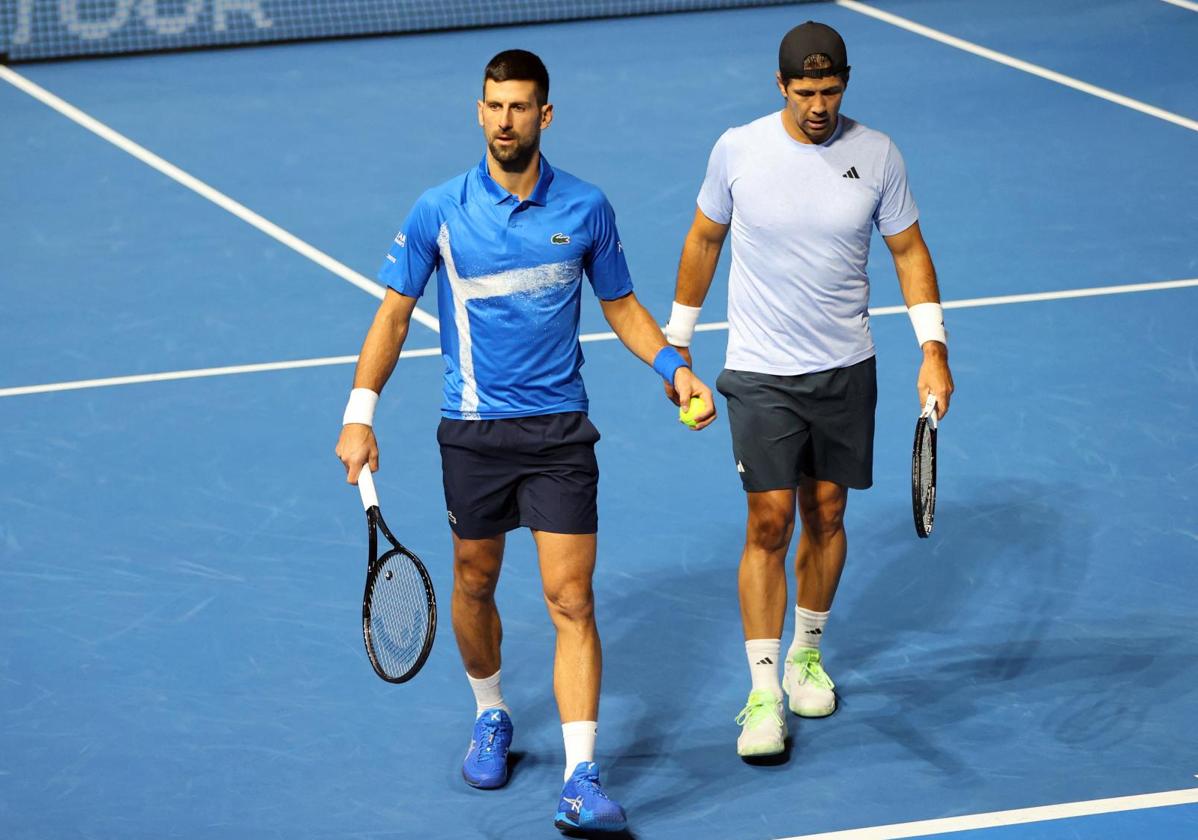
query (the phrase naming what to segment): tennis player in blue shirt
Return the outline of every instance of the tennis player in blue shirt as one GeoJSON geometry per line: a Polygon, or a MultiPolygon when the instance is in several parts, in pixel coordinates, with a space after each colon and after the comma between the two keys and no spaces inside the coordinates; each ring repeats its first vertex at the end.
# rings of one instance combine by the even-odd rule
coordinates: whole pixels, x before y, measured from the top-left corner
{"type": "Polygon", "coordinates": [[[600,435],[587,417],[588,400],[580,373],[579,317],[583,274],[589,279],[609,324],[623,343],[676,389],[683,406],[695,395],[708,407],[697,419],[697,429],[714,421],[713,399],[635,296],[611,207],[600,189],[552,166],[539,152],[541,134],[552,122],[548,74],[539,57],[524,50],[509,50],[496,55],[486,67],[478,115],[488,146],[479,166],[421,195],[388,252],[379,276],[389,287],[362,347],[337,451],[353,484],[362,468],[378,469],[378,447],[371,423],[378,396],[396,364],[414,307],[434,271],[437,276],[441,343],[445,362],[443,416],[438,430],[445,494],[454,547],[453,628],[476,702],[476,721],[462,771],[466,782],[477,788],[497,788],[506,783],[513,725],[500,688],[501,623],[494,598],[508,530],[530,527],[537,547],[545,599],[556,633],[554,684],[565,744],[565,781],[554,822],[560,830],[621,830],[627,825],[623,809],[603,793],[594,756],[601,671],[601,649],[593,612],[592,578],[596,560],[598,470],[593,448],[600,435]]]}

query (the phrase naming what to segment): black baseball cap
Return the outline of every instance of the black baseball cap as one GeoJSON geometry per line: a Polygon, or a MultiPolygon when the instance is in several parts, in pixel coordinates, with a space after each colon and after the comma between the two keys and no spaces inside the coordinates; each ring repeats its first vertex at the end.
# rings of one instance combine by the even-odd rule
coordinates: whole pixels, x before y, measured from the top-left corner
{"type": "Polygon", "coordinates": [[[847,62],[847,52],[843,39],[834,29],[824,24],[813,21],[808,21],[788,31],[782,40],[779,50],[779,73],[783,79],[808,77],[819,78],[843,74],[846,78],[851,68],[847,62]],[[804,61],[813,54],[823,54],[828,56],[832,63],[832,67],[821,69],[803,69],[804,61]]]}

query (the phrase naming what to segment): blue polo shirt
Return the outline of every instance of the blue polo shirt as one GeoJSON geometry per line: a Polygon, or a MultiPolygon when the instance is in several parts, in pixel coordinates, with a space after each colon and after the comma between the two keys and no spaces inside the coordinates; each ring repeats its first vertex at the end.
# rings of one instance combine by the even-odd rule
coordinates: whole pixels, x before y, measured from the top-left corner
{"type": "Polygon", "coordinates": [[[415,204],[390,249],[378,277],[398,293],[420,298],[433,271],[437,276],[442,355],[445,362],[443,416],[455,419],[498,419],[588,410],[588,400],[580,372],[584,359],[578,339],[582,276],[584,271],[599,299],[613,300],[631,293],[633,289],[611,206],[598,188],[550,165],[542,154],[538,183],[524,202],[498,184],[488,173],[486,154],[478,166],[424,193],[415,204]]]}

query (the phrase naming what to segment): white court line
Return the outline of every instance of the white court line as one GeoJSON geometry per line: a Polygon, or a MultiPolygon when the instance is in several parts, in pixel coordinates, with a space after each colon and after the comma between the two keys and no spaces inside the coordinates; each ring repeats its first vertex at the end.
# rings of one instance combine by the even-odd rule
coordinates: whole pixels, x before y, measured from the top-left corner
{"type": "MultiPolygon", "coordinates": [[[[354,355],[177,371],[4,388],[0,388],[0,398],[61,391],[258,372],[348,364],[356,363],[358,357],[354,355]]],[[[1145,292],[1194,287],[1198,287],[1198,278],[1048,292],[1019,294],[947,301],[942,304],[945,309],[960,309],[1145,292]]],[[[441,348],[435,347],[401,351],[401,358],[441,356],[441,348]]],[[[906,306],[871,307],[869,314],[873,317],[906,314],[906,306]]],[[[614,340],[619,338],[613,331],[581,334],[580,341],[584,343],[614,340]]],[[[727,330],[728,322],[710,322],[695,326],[698,332],[727,330]]]]}
{"type": "Polygon", "coordinates": [[[1163,2],[1169,3],[1178,7],[1192,11],[1198,12],[1198,3],[1187,0],[1163,0],[1163,2]]]}
{"type": "MultiPolygon", "coordinates": [[[[1068,290],[1051,292],[1018,294],[949,301],[942,302],[943,309],[961,309],[1101,296],[1193,287],[1198,286],[1198,278],[1068,290]]],[[[906,307],[902,305],[869,308],[870,317],[907,313],[906,307]]],[[[728,322],[712,322],[695,326],[697,331],[704,331],[728,329],[728,322]]]]}
{"type": "MultiPolygon", "coordinates": [[[[288,361],[185,370],[150,374],[132,375],[99,379],[81,380],[0,389],[0,397],[6,397],[124,385],[283,370],[353,364],[357,361],[358,355],[349,355],[288,361]]],[[[401,351],[401,358],[441,355],[441,349],[437,347],[401,351]]]]}
{"type": "MultiPolygon", "coordinates": [[[[386,288],[369,279],[183,170],[167,161],[7,67],[0,65],[0,78],[142,162],[189,189],[337,276],[379,299],[384,297],[386,288]]],[[[439,333],[439,320],[417,308],[413,313],[413,319],[439,333]]]]}
{"type": "Polygon", "coordinates": [[[880,10],[855,0],[834,0],[837,5],[874,18],[947,45],[1120,105],[1175,124],[1198,132],[1198,120],[1191,119],[1102,88],[947,34],[891,13],[880,10]]]}
{"type": "Polygon", "coordinates": [[[1198,803],[1198,789],[1181,790],[1069,803],[881,826],[790,837],[781,840],[888,840],[954,832],[1134,810],[1198,803]]]}

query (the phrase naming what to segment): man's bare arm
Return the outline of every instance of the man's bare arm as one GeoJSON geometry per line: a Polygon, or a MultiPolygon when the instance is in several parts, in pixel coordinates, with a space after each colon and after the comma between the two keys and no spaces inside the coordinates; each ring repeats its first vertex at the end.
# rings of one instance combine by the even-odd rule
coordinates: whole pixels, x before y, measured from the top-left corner
{"type": "MultiPolygon", "coordinates": [[[[363,343],[354,376],[353,387],[367,389],[377,394],[381,392],[393,371],[408,333],[411,316],[417,302],[416,298],[403,295],[389,289],[378,309],[363,343]]],[[[372,426],[352,422],[343,425],[335,452],[347,469],[347,482],[356,485],[360,469],[368,464],[372,472],[378,469],[378,447],[372,426]]]]}
{"type": "MultiPolygon", "coordinates": [[[[678,306],[700,308],[709,291],[729,227],[711,220],[697,208],[692,223],[685,239],[679,263],[671,321],[666,330],[667,339],[676,346],[689,365],[693,361],[689,346],[689,334],[697,317],[697,312],[680,312],[678,306]],[[673,321],[681,317],[690,321],[681,327],[673,321]]],[[[677,404],[682,404],[680,394],[667,382],[665,388],[666,396],[677,404]]]]}
{"type": "MultiPolygon", "coordinates": [[[[634,294],[630,294],[614,300],[602,300],[601,304],[606,319],[623,344],[635,355],[647,364],[653,365],[658,353],[668,346],[660,328],[634,294]]],[[[687,367],[679,367],[675,373],[673,386],[688,406],[691,397],[700,397],[708,409],[697,417],[696,430],[709,425],[715,418],[715,404],[710,388],[705,384],[687,367]]]]}
{"type": "MultiPolygon", "coordinates": [[[[908,308],[925,303],[940,304],[940,297],[934,264],[917,222],[901,232],[884,238],[893,258],[905,304],[908,308]]],[[[919,371],[917,390],[921,406],[930,392],[936,397],[938,414],[941,418],[947,413],[954,386],[948,362],[947,345],[939,340],[926,340],[921,346],[924,358],[919,371]]]]}
{"type": "Polygon", "coordinates": [[[729,226],[715,222],[696,209],[692,224],[685,239],[678,269],[674,300],[684,305],[698,307],[702,305],[710,288],[729,226]]]}

